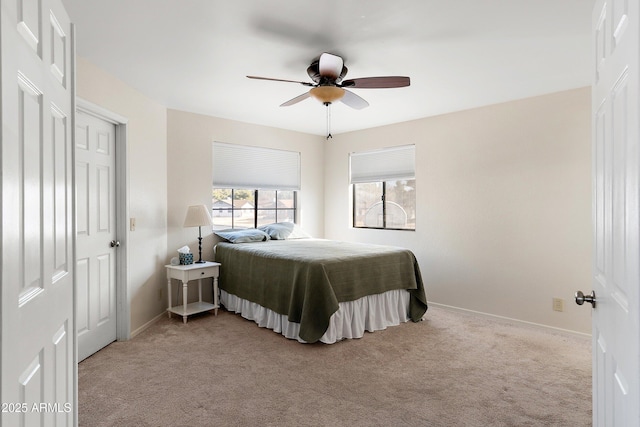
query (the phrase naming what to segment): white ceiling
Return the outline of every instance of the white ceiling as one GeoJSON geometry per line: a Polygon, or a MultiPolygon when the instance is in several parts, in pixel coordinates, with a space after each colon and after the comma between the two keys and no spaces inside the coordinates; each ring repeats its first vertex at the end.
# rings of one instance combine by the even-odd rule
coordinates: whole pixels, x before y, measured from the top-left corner
{"type": "Polygon", "coordinates": [[[333,134],[383,125],[590,85],[590,24],[592,0],[236,0],[63,0],[77,31],[77,53],[158,102],[170,108],[320,135],[326,133],[326,108],[312,98],[288,107],[278,107],[282,103],[309,89],[297,84],[246,79],[246,74],[310,82],[305,69],[323,51],[342,56],[349,71],[347,78],[393,75],[405,75],[411,78],[411,87],[392,89],[352,89],[371,104],[367,109],[354,110],[341,103],[332,105],[331,120],[333,134]]]}

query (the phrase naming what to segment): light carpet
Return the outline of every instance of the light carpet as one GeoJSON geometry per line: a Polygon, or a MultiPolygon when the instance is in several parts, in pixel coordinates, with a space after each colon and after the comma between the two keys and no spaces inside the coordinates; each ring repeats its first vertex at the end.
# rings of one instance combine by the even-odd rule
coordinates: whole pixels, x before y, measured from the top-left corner
{"type": "Polygon", "coordinates": [[[79,364],[79,426],[538,426],[591,426],[591,338],[430,306],[423,322],[405,324],[330,345],[297,343],[222,309],[217,317],[210,313],[191,317],[186,325],[180,318],[164,318],[130,341],[113,343],[79,364]]]}

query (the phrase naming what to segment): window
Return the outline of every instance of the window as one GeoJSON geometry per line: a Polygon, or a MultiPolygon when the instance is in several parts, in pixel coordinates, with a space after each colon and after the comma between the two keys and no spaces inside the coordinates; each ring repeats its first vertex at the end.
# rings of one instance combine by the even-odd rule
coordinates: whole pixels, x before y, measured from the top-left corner
{"type": "Polygon", "coordinates": [[[215,230],[230,228],[255,228],[259,226],[275,222],[296,222],[297,200],[297,191],[260,190],[213,188],[213,201],[212,217],[215,230]]]}
{"type": "Polygon", "coordinates": [[[357,228],[371,228],[409,230],[415,230],[416,222],[415,171],[415,147],[411,145],[367,152],[351,153],[350,158],[350,181],[352,186],[353,202],[353,226],[357,228]]]}
{"type": "Polygon", "coordinates": [[[287,221],[296,222],[297,210],[297,192],[300,188],[300,153],[298,152],[232,144],[213,142],[213,174],[212,215],[215,229],[234,228],[251,228],[270,223],[287,221]]]}

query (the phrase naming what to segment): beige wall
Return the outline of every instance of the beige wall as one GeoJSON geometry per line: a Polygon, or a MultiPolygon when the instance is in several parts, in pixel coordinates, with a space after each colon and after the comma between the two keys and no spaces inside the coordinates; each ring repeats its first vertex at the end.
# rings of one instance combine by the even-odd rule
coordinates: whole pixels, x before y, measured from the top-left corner
{"type": "Polygon", "coordinates": [[[574,90],[388,126],[334,136],[325,153],[325,236],[329,238],[406,246],[416,253],[422,270],[429,299],[433,302],[568,330],[590,333],[590,309],[576,306],[572,300],[574,291],[591,287],[591,175],[590,88],[574,90]],[[350,224],[350,202],[348,180],[348,152],[406,144],[416,144],[417,223],[415,232],[351,229],[350,224]],[[565,299],[565,312],[552,311],[553,297],[565,299]]]}
{"type": "Polygon", "coordinates": [[[163,266],[166,259],[167,247],[166,232],[167,226],[167,139],[166,108],[144,96],[79,56],[77,60],[77,92],[79,97],[128,119],[128,151],[129,175],[128,190],[129,217],[136,217],[136,231],[129,231],[126,240],[128,247],[128,284],[130,302],[131,330],[134,332],[166,309],[166,278],[163,266]]]}
{"type": "MultiPolygon", "coordinates": [[[[314,236],[322,236],[324,231],[323,202],[324,191],[323,148],[324,139],[317,136],[174,110],[168,110],[168,121],[168,260],[177,255],[176,250],[188,243],[193,253],[198,254],[197,229],[182,227],[188,205],[195,204],[205,204],[209,207],[212,201],[212,145],[214,141],[236,144],[267,147],[301,152],[301,190],[298,200],[299,210],[298,223],[314,236]]],[[[213,245],[217,240],[210,229],[203,229],[203,260],[213,260],[213,245]]]]}

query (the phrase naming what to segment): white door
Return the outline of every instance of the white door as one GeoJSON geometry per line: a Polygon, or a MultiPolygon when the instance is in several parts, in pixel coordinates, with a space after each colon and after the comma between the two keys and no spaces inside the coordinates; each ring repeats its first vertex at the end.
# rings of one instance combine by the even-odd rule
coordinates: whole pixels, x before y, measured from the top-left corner
{"type": "Polygon", "coordinates": [[[116,340],[116,251],[119,245],[116,234],[115,185],[115,125],[92,115],[78,111],[76,115],[76,188],[77,254],[76,258],[77,306],[78,360],[82,360],[116,340]]]}
{"type": "Polygon", "coordinates": [[[75,73],[74,30],[60,0],[0,0],[1,109],[2,139],[1,165],[2,219],[1,276],[1,381],[0,400],[3,406],[0,420],[3,426],[72,425],[76,423],[77,378],[76,373],[74,299],[74,259],[75,245],[74,224],[73,123],[75,103],[75,73]]]}
{"type": "Polygon", "coordinates": [[[639,205],[640,193],[639,88],[640,10],[638,1],[618,0],[597,0],[593,12],[594,81],[592,98],[593,156],[593,218],[594,222],[593,285],[596,305],[592,312],[593,326],[593,425],[598,426],[640,426],[640,346],[640,318],[639,313],[640,291],[640,216],[639,205]]]}

